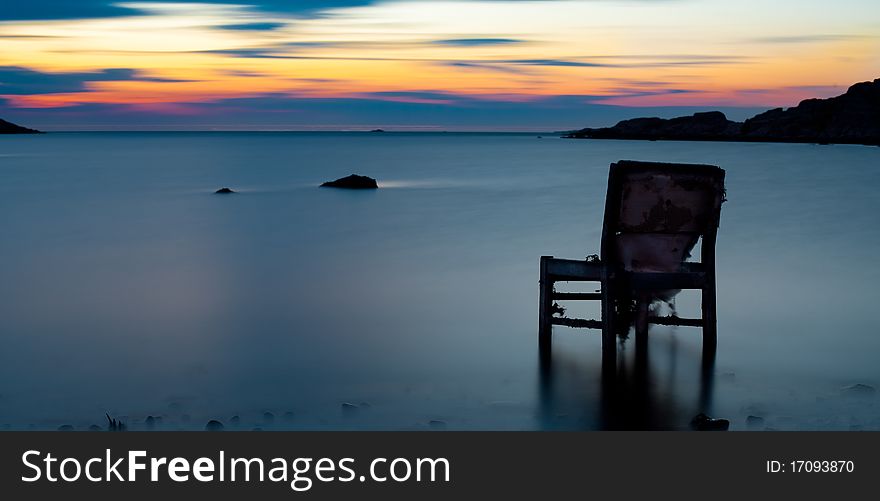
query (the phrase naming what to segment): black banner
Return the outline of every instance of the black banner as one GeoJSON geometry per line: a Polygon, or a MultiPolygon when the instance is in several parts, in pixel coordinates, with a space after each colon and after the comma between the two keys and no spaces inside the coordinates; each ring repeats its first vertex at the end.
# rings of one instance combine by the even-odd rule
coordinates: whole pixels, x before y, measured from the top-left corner
{"type": "Polygon", "coordinates": [[[255,499],[337,499],[348,496],[389,499],[440,499],[482,497],[488,499],[614,496],[623,499],[645,496],[682,499],[740,498],[759,499],[830,496],[871,492],[880,468],[880,433],[687,433],[665,432],[543,433],[490,432],[334,432],[218,433],[174,432],[150,433],[60,433],[8,432],[0,435],[3,444],[0,462],[0,487],[5,499],[35,499],[74,496],[78,499],[212,499],[251,497],[255,499]]]}

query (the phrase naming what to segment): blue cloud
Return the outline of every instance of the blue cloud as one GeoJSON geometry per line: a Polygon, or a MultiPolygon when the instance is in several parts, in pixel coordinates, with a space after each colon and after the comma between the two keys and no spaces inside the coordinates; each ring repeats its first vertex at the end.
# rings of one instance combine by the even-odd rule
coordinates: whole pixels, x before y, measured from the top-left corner
{"type": "Polygon", "coordinates": [[[455,46],[474,46],[497,45],[511,44],[524,43],[524,40],[509,38],[459,38],[455,39],[446,39],[436,40],[432,42],[433,44],[455,46]]]}
{"type": "MultiPolygon", "coordinates": [[[[21,0],[5,6],[0,13],[0,21],[27,20],[48,20],[109,17],[138,14],[138,9],[122,6],[120,0],[21,0]]],[[[336,8],[369,5],[375,0],[203,0],[185,0],[194,3],[204,3],[250,5],[256,10],[278,13],[289,13],[297,15],[315,15],[321,11],[336,8]]],[[[168,3],[172,0],[138,0],[142,3],[168,3]]]]}
{"type": "MultiPolygon", "coordinates": [[[[441,97],[445,100],[411,102],[388,99],[388,94],[366,95],[356,98],[299,98],[281,95],[231,99],[185,105],[192,113],[177,115],[120,105],[86,104],[57,109],[3,109],[0,99],[0,112],[7,119],[45,130],[96,129],[193,129],[220,128],[240,130],[291,129],[308,129],[381,128],[392,130],[398,127],[429,127],[452,130],[569,130],[583,127],[612,125],[620,120],[642,116],[676,117],[710,109],[705,107],[625,107],[596,103],[597,96],[568,95],[533,99],[525,102],[484,99],[425,91],[402,94],[411,97],[441,97]]],[[[755,108],[712,107],[724,112],[733,119],[742,119],[764,110],[755,108]]]]}
{"type": "Polygon", "coordinates": [[[221,29],[241,31],[272,31],[286,26],[286,23],[268,22],[255,22],[253,23],[230,24],[220,26],[221,29]]]}
{"type": "Polygon", "coordinates": [[[524,59],[522,60],[513,60],[499,61],[501,62],[510,64],[532,66],[545,66],[568,67],[613,67],[618,65],[603,63],[566,60],[550,59],[524,59]]]}
{"type": "Polygon", "coordinates": [[[11,66],[0,67],[0,94],[11,95],[22,95],[76,92],[85,90],[87,82],[108,81],[133,81],[173,82],[178,80],[141,76],[136,70],[124,68],[107,69],[97,72],[59,73],[45,73],[21,67],[11,66]]]}

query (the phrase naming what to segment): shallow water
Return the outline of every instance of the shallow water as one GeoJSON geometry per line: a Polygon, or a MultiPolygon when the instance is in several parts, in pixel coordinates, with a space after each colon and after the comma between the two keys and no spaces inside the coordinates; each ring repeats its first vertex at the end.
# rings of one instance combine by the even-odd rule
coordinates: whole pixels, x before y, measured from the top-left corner
{"type": "MultiPolygon", "coordinates": [[[[146,416],[162,416],[158,429],[202,429],[210,418],[241,429],[564,429],[635,428],[685,429],[698,411],[730,419],[732,429],[746,429],[749,414],[756,429],[880,429],[880,396],[861,386],[880,387],[880,338],[876,326],[880,197],[880,147],[566,140],[531,135],[363,133],[57,133],[0,139],[0,425],[14,429],[105,426],[105,412],[122,418],[132,429],[144,429],[146,416]],[[540,366],[536,343],[538,256],[579,258],[598,251],[608,163],[622,159],[713,163],[727,169],[728,202],[724,205],[717,250],[719,341],[713,377],[701,377],[700,329],[652,327],[647,365],[634,364],[632,340],[624,342],[614,396],[602,391],[598,333],[555,327],[552,363],[540,366]],[[355,172],[379,178],[382,189],[370,193],[317,189],[318,183],[355,172]],[[230,196],[212,195],[224,185],[241,192],[230,196]]],[[[681,315],[695,315],[700,296],[683,293],[676,302],[681,315]]]]}

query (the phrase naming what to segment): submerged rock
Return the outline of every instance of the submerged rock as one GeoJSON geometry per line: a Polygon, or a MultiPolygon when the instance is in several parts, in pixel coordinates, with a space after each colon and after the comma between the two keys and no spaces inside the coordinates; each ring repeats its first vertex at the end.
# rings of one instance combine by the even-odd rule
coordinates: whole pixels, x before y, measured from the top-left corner
{"type": "Polygon", "coordinates": [[[694,430],[701,431],[727,431],[729,428],[729,421],[725,419],[712,418],[702,412],[692,419],[691,426],[694,430]]]}
{"type": "Polygon", "coordinates": [[[74,431],[74,427],[72,425],[66,424],[65,425],[59,426],[57,430],[60,431],[74,431]]]}
{"type": "Polygon", "coordinates": [[[746,419],[746,423],[747,427],[751,429],[764,427],[765,421],[763,417],[753,415],[749,415],[746,419]]]}
{"type": "Polygon", "coordinates": [[[430,428],[439,430],[442,429],[446,429],[447,425],[446,421],[440,420],[430,420],[428,424],[430,428]]]}
{"type": "Polygon", "coordinates": [[[219,421],[215,420],[211,420],[206,424],[205,429],[205,431],[221,431],[224,429],[224,425],[219,421]]]}
{"type": "Polygon", "coordinates": [[[843,392],[848,395],[866,396],[870,396],[876,394],[876,389],[872,386],[866,384],[859,383],[843,388],[843,392]]]}
{"type": "Polygon", "coordinates": [[[327,187],[351,189],[378,189],[377,180],[369,177],[353,174],[333,181],[324,182],[319,186],[323,187],[327,187]]]}
{"type": "Polygon", "coordinates": [[[351,403],[345,402],[341,404],[342,414],[348,416],[352,416],[358,413],[359,407],[351,403]]]}
{"type": "Polygon", "coordinates": [[[223,187],[214,192],[216,193],[214,194],[232,194],[236,193],[235,191],[229,188],[225,187],[223,187]]]}

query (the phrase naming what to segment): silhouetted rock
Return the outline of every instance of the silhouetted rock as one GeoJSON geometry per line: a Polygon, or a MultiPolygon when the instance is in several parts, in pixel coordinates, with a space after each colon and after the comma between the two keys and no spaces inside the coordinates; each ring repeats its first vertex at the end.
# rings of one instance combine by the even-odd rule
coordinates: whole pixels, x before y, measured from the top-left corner
{"type": "Polygon", "coordinates": [[[235,191],[229,188],[224,187],[215,191],[215,194],[232,194],[236,193],[235,191]]]}
{"type": "Polygon", "coordinates": [[[712,418],[702,413],[700,413],[692,419],[691,424],[692,428],[698,431],[727,431],[729,428],[729,421],[725,419],[718,419],[712,418]]]}
{"type": "Polygon", "coordinates": [[[270,423],[274,422],[275,417],[273,413],[269,412],[264,412],[263,415],[263,419],[265,423],[270,423]]]}
{"type": "Polygon", "coordinates": [[[847,143],[880,145],[880,78],[870,82],[857,83],[849,88],[845,94],[827,99],[808,99],[801,102],[798,106],[786,109],[777,108],[760,114],[745,121],[742,128],[742,135],[750,140],[783,141],[823,143],[847,143]]]}
{"type": "Polygon", "coordinates": [[[439,430],[442,429],[446,429],[447,425],[448,424],[444,421],[440,420],[430,420],[428,424],[430,428],[439,430]]]}
{"type": "Polygon", "coordinates": [[[322,187],[328,187],[352,189],[377,189],[378,185],[376,180],[370,177],[353,174],[333,181],[326,182],[320,185],[322,187]]]}
{"type": "Polygon", "coordinates": [[[377,133],[381,133],[386,132],[382,129],[374,129],[369,132],[377,133]]]}
{"type": "Polygon", "coordinates": [[[563,137],[572,138],[661,140],[705,140],[728,141],[793,142],[828,144],[834,143],[876,145],[880,146],[880,78],[870,82],[857,83],[849,88],[845,94],[827,99],[806,99],[797,106],[787,109],[777,108],[757,115],[741,123],[728,120],[720,111],[697,113],[692,116],[669,119],[653,118],[639,118],[621,121],[613,127],[601,128],[588,128],[573,132],[563,137]]]}
{"type": "Polygon", "coordinates": [[[635,139],[640,140],[649,139],[684,140],[727,140],[739,134],[742,124],[728,120],[724,114],[717,111],[692,114],[693,116],[664,119],[655,117],[649,118],[639,118],[622,121],[610,128],[584,129],[568,134],[567,138],[620,139],[635,139]]]}
{"type": "Polygon", "coordinates": [[[223,424],[219,421],[215,420],[210,420],[206,425],[205,427],[205,431],[222,431],[224,428],[223,424]]]}
{"type": "Polygon", "coordinates": [[[88,427],[88,431],[103,431],[101,427],[97,425],[93,424],[88,427]]]}
{"type": "Polygon", "coordinates": [[[42,132],[37,130],[25,127],[0,119],[0,134],[38,134],[42,132]]]}
{"type": "Polygon", "coordinates": [[[58,427],[57,431],[74,431],[74,427],[72,425],[66,424],[58,427]]]}

